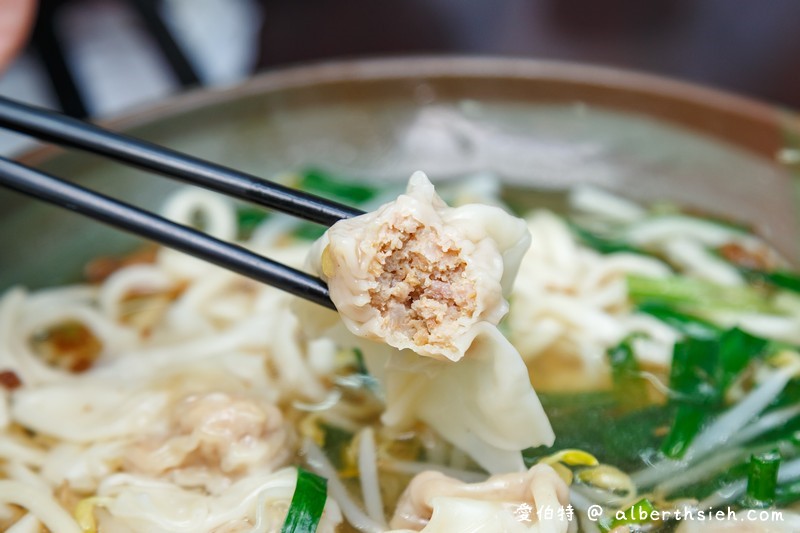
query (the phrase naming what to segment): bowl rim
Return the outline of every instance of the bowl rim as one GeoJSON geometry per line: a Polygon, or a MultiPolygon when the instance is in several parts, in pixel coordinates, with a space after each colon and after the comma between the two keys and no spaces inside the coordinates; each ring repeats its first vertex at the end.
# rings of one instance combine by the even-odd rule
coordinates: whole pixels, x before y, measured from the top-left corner
{"type": "MultiPolygon", "coordinates": [[[[259,73],[241,83],[224,87],[199,87],[128,109],[116,116],[104,117],[94,122],[108,129],[122,131],[207,107],[261,94],[334,83],[426,79],[468,78],[483,79],[499,78],[560,83],[636,93],[650,99],[671,101],[704,109],[719,116],[733,117],[766,129],[782,130],[800,138],[800,119],[790,110],[746,96],[692,82],[634,70],[572,62],[496,56],[437,56],[433,55],[359,59],[338,59],[287,66],[259,73]]],[[[65,151],[54,145],[36,144],[14,156],[18,161],[35,166],[65,151]]],[[[668,121],[669,113],[657,117],[668,121]]]]}

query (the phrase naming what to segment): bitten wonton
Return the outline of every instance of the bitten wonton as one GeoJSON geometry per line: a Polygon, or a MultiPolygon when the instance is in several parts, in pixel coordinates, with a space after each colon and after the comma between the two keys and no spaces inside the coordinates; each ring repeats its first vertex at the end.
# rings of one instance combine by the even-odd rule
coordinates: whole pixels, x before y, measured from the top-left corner
{"type": "Polygon", "coordinates": [[[316,244],[311,254],[312,266],[329,285],[331,297],[348,329],[358,336],[385,342],[399,349],[410,349],[421,355],[456,361],[462,358],[474,339],[477,324],[485,321],[495,326],[509,309],[504,296],[508,294],[522,257],[531,243],[525,222],[496,207],[476,204],[451,209],[438,195],[424,173],[418,171],[410,179],[407,193],[373,212],[335,224],[316,244]]]}

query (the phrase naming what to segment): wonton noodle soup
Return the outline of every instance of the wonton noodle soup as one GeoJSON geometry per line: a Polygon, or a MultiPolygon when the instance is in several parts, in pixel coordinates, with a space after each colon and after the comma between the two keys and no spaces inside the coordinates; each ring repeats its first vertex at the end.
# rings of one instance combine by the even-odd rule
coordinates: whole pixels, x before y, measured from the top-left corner
{"type": "MultiPolygon", "coordinates": [[[[780,508],[784,519],[747,522],[753,531],[793,530],[793,502],[799,497],[797,373],[800,369],[800,280],[775,251],[744,228],[662,206],[656,211],[594,189],[573,190],[569,217],[538,209],[512,216],[489,187],[476,188],[470,179],[435,190],[422,173],[413,175],[405,195],[389,187],[371,192],[361,205],[369,214],[336,224],[325,235],[277,215],[263,216],[246,232],[242,209],[207,192],[183,191],[169,199],[164,212],[182,223],[203,219],[206,230],[298,268],[306,264],[328,282],[338,315],[174,251],[161,249],[114,264],[96,262],[86,283],[34,292],[13,288],[0,299],[0,368],[2,372],[0,524],[20,530],[81,531],[277,531],[292,517],[310,516],[318,531],[458,531],[481,525],[488,531],[592,531],[627,526],[712,531],[668,517],[679,510],[780,508]],[[480,203],[449,207],[444,200],[468,196],[480,203]],[[598,522],[586,513],[592,504],[607,510],[598,522]]],[[[333,191],[337,180],[324,175],[333,191]]]]}

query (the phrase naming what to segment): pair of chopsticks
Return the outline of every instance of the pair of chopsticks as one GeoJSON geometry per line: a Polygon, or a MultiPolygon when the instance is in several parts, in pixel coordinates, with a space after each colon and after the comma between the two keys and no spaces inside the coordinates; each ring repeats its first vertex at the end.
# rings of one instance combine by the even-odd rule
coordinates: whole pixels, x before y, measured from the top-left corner
{"type": "MultiPolygon", "coordinates": [[[[0,126],[45,141],[90,152],[173,179],[212,190],[329,227],[339,220],[363,214],[359,210],[157,145],[109,131],[92,124],[0,97],[0,126]]],[[[2,157],[0,157],[0,185],[78,213],[191,255],[329,308],[336,309],[330,299],[327,286],[318,278],[256,254],[240,246],[217,239],[187,226],[181,225],[144,210],[2,157]]]]}

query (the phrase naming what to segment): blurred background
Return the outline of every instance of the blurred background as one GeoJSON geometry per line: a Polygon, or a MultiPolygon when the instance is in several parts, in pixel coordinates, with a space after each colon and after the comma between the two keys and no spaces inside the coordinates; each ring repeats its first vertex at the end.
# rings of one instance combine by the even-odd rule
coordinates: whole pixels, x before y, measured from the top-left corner
{"type": "MultiPolygon", "coordinates": [[[[0,94],[61,110],[76,117],[109,117],[199,86],[224,86],[240,82],[258,72],[296,64],[339,58],[436,54],[471,54],[512,56],[607,65],[656,73],[716,87],[790,107],[800,108],[800,30],[800,0],[696,0],[606,0],[598,3],[579,0],[62,0],[41,0],[35,29],[24,53],[0,77],[0,94]]],[[[0,152],[14,151],[19,140],[0,136],[0,152]]]]}

